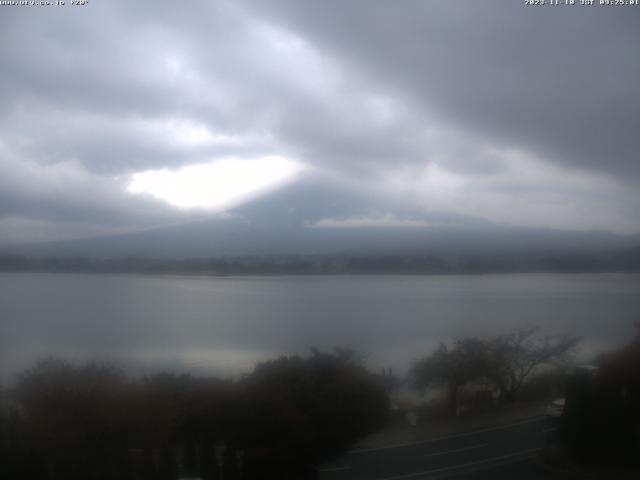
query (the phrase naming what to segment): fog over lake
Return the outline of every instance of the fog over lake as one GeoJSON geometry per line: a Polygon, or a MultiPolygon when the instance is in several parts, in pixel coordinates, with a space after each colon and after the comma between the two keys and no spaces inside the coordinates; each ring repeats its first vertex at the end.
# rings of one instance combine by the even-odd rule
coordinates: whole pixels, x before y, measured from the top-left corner
{"type": "Polygon", "coordinates": [[[92,359],[111,361],[137,372],[166,368],[174,370],[233,375],[247,371],[260,359],[287,353],[306,353],[310,347],[352,346],[367,354],[371,368],[391,367],[400,372],[439,341],[467,335],[486,335],[509,332],[525,326],[540,325],[543,334],[572,334],[582,337],[580,357],[586,358],[598,351],[623,342],[634,333],[633,323],[640,318],[640,274],[592,274],[436,275],[207,277],[176,276],[48,274],[0,274],[0,341],[2,380],[6,382],[40,356],[51,354],[80,361],[92,359]]]}

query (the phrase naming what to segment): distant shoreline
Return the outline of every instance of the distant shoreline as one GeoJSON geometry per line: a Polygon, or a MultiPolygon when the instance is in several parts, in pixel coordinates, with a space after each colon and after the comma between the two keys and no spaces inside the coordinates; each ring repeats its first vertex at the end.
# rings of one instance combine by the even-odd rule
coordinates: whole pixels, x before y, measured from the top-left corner
{"type": "Polygon", "coordinates": [[[83,256],[30,256],[15,254],[0,253],[0,272],[83,273],[122,273],[220,277],[230,276],[299,275],[365,275],[369,274],[388,275],[506,274],[561,273],[583,274],[588,273],[640,273],[640,255],[636,250],[606,253],[562,252],[530,252],[495,254],[463,254],[444,256],[422,254],[406,255],[395,254],[265,255],[222,257],[173,258],[129,256],[102,258],[83,256]]]}

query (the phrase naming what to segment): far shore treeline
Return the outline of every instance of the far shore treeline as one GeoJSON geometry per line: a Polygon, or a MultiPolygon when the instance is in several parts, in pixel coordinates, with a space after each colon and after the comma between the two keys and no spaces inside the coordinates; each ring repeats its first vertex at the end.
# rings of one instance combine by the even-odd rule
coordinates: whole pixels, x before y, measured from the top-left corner
{"type": "Polygon", "coordinates": [[[453,256],[381,254],[337,254],[222,256],[217,257],[171,258],[136,256],[111,257],[71,256],[32,256],[10,253],[0,253],[0,272],[136,273],[157,274],[245,275],[293,274],[415,274],[531,273],[590,273],[613,272],[640,272],[640,248],[605,253],[559,252],[536,252],[487,255],[463,254],[453,256]]]}

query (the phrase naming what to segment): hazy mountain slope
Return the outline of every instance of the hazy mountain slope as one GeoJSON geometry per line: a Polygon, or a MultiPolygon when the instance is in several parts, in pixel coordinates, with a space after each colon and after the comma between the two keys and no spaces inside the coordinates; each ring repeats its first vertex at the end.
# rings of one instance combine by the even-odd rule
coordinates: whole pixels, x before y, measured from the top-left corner
{"type": "Polygon", "coordinates": [[[457,255],[470,254],[505,255],[544,254],[556,252],[594,252],[628,248],[639,243],[638,237],[619,236],[606,232],[576,232],[499,226],[464,217],[424,212],[395,203],[389,203],[385,198],[336,186],[317,179],[305,179],[231,210],[228,216],[145,231],[141,233],[30,245],[16,249],[21,253],[36,255],[120,256],[133,255],[175,257],[347,253],[457,255]],[[400,221],[411,221],[413,226],[363,227],[354,228],[318,228],[316,223],[328,219],[379,218],[383,216],[400,221]],[[422,222],[429,226],[414,226],[422,222]]]}

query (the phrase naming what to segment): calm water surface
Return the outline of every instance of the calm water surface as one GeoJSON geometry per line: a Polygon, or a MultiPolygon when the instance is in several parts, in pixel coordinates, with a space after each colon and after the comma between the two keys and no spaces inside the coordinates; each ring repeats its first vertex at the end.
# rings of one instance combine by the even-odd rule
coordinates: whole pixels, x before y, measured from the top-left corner
{"type": "Polygon", "coordinates": [[[116,362],[138,371],[161,368],[233,374],[249,370],[257,360],[280,354],[308,351],[309,347],[353,346],[366,353],[372,367],[390,366],[400,371],[439,341],[464,335],[504,333],[526,326],[538,325],[548,334],[568,333],[581,336],[583,355],[623,342],[634,333],[633,322],[640,320],[640,275],[612,274],[576,275],[544,274],[410,276],[323,276],[213,277],[62,274],[0,274],[0,378],[4,381],[42,355],[53,354],[79,360],[94,358],[116,362]]]}

